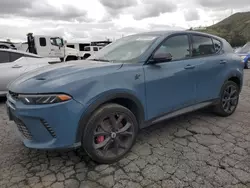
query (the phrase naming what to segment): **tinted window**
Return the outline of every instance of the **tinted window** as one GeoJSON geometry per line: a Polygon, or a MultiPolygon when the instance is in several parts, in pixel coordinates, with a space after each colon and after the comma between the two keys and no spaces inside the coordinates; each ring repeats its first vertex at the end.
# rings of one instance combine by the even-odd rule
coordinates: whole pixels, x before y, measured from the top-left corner
{"type": "Polygon", "coordinates": [[[84,49],[85,47],[91,45],[89,44],[79,44],[79,50],[82,51],[86,51],[84,49]]]}
{"type": "Polygon", "coordinates": [[[95,51],[98,51],[98,48],[97,47],[93,47],[94,52],[95,51]]]}
{"type": "Polygon", "coordinates": [[[10,62],[9,55],[9,53],[7,52],[1,52],[0,50],[0,63],[3,63],[10,62]]]}
{"type": "Polygon", "coordinates": [[[84,51],[90,51],[90,47],[86,47],[85,46],[84,51]]]}
{"type": "Polygon", "coordinates": [[[214,46],[216,54],[218,52],[219,52],[222,46],[221,42],[219,40],[215,39],[213,39],[214,46]]]}
{"type": "Polygon", "coordinates": [[[215,52],[214,46],[211,38],[209,37],[194,35],[192,37],[193,46],[192,55],[195,56],[201,56],[208,55],[216,53],[215,52]]]}
{"type": "Polygon", "coordinates": [[[23,56],[22,54],[16,53],[10,53],[10,59],[11,63],[13,61],[15,61],[23,56]]]}
{"type": "Polygon", "coordinates": [[[46,39],[43,37],[42,36],[39,40],[40,44],[40,46],[46,46],[46,39]]]}
{"type": "Polygon", "coordinates": [[[166,40],[160,47],[157,51],[157,53],[160,51],[170,53],[172,56],[172,60],[176,60],[181,59],[188,57],[190,57],[189,43],[188,36],[186,35],[177,35],[179,36],[174,36],[166,40]]]}

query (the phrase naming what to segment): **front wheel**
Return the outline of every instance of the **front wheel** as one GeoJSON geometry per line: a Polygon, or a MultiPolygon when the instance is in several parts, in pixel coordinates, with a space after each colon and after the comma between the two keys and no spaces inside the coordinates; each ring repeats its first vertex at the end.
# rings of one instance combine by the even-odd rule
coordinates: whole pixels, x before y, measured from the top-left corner
{"type": "Polygon", "coordinates": [[[89,156],[95,161],[99,163],[112,163],[117,161],[121,159],[124,155],[128,153],[135,142],[138,130],[138,124],[135,115],[128,109],[120,105],[116,104],[105,104],[95,111],[87,123],[84,134],[82,138],[82,145],[89,156]]]}
{"type": "Polygon", "coordinates": [[[223,86],[221,90],[219,103],[214,107],[214,111],[217,115],[225,117],[229,116],[234,113],[237,107],[239,99],[239,93],[240,93],[239,89],[240,89],[238,85],[235,82],[231,81],[226,81],[223,86]]]}

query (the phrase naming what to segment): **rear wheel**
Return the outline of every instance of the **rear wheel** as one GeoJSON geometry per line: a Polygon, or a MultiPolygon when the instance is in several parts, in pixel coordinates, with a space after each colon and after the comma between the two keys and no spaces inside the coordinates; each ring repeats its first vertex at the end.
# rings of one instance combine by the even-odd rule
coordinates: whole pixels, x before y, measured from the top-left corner
{"type": "Polygon", "coordinates": [[[245,65],[244,69],[245,67],[245,69],[249,69],[249,65],[248,64],[250,63],[246,62],[245,65]]]}
{"type": "Polygon", "coordinates": [[[245,69],[249,69],[250,63],[250,59],[248,59],[245,66],[245,69]]]}
{"type": "Polygon", "coordinates": [[[220,95],[220,99],[218,104],[214,107],[214,111],[217,115],[222,116],[224,117],[229,116],[234,113],[237,107],[239,98],[239,87],[235,82],[231,81],[227,81],[223,86],[220,95]]]}
{"type": "Polygon", "coordinates": [[[87,123],[85,131],[82,140],[82,145],[89,156],[95,161],[101,163],[111,163],[115,162],[119,160],[127,153],[128,153],[135,142],[138,130],[138,124],[135,115],[128,109],[120,105],[116,104],[106,104],[96,110],[87,123]]]}

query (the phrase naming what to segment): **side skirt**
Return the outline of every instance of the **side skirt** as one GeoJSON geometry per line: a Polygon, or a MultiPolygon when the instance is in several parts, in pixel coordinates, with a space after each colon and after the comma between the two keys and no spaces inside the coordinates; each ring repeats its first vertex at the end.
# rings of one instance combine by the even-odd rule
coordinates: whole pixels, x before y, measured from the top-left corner
{"type": "Polygon", "coordinates": [[[218,100],[214,100],[212,101],[208,101],[197,104],[180,109],[166,114],[160,116],[147,121],[144,124],[141,128],[144,128],[150,126],[150,125],[158,123],[168,119],[170,119],[174,117],[188,113],[194,111],[201,109],[205,107],[210,106],[217,103],[218,100]]]}

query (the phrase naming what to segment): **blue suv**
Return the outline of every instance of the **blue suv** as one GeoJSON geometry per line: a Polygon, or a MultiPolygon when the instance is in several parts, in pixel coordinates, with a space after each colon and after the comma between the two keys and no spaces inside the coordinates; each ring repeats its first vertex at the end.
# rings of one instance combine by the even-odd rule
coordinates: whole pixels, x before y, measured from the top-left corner
{"type": "Polygon", "coordinates": [[[233,50],[227,41],[216,36],[190,31],[169,31],[165,32],[150,32],[128,36],[111,43],[86,60],[74,61],[56,65],[51,65],[23,75],[9,85],[6,104],[10,120],[15,121],[22,139],[26,147],[40,149],[50,149],[82,147],[91,158],[100,163],[112,163],[122,158],[131,148],[135,142],[138,130],[167,119],[209,106],[217,114],[224,117],[233,114],[237,106],[243,80],[243,65],[241,59],[233,50]]]}

